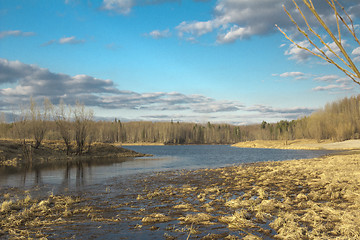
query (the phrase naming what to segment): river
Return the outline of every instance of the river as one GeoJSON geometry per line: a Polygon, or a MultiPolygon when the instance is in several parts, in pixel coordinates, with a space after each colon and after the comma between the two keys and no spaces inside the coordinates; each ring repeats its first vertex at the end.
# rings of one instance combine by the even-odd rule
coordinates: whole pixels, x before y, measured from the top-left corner
{"type": "Polygon", "coordinates": [[[2,170],[0,177],[0,188],[16,187],[24,189],[41,188],[58,193],[70,190],[75,191],[90,187],[94,184],[105,184],[117,178],[131,178],[131,175],[137,176],[147,174],[154,172],[163,171],[185,169],[190,170],[204,168],[215,168],[264,161],[278,161],[295,159],[312,158],[320,156],[331,152],[329,151],[286,150],[272,149],[259,149],[237,148],[226,145],[174,145],[170,146],[126,146],[126,148],[139,152],[154,155],[149,157],[130,159],[126,161],[102,164],[100,163],[81,163],[60,167],[49,167],[41,169],[28,169],[10,173],[2,170]]]}

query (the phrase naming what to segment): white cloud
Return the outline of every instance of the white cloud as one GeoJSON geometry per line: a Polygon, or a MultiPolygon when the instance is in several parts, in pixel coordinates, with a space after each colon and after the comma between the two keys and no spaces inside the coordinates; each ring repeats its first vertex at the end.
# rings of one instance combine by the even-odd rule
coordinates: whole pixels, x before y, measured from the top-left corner
{"type": "Polygon", "coordinates": [[[60,38],[58,42],[60,43],[58,44],[78,44],[83,43],[86,41],[84,40],[75,39],[77,38],[74,36],[70,36],[72,37],[66,37],[60,38]]]}
{"type": "Polygon", "coordinates": [[[10,36],[19,36],[23,37],[32,36],[36,34],[33,32],[23,32],[19,30],[10,30],[8,31],[4,31],[0,32],[0,39],[3,38],[10,36]]]}
{"type": "Polygon", "coordinates": [[[184,21],[177,26],[176,28],[178,31],[179,36],[182,37],[186,34],[190,35],[201,36],[208,33],[213,31],[216,28],[220,27],[221,23],[217,20],[215,19],[216,20],[202,21],[196,21],[188,22],[184,21]]]}
{"type": "MultiPolygon", "coordinates": [[[[285,55],[289,56],[289,59],[295,60],[298,62],[303,62],[309,59],[312,55],[312,54],[307,51],[297,47],[298,46],[294,44],[290,44],[288,49],[285,51],[285,55]]],[[[310,43],[306,40],[304,41],[298,42],[297,44],[302,47],[311,49],[311,47],[310,43]]]]}
{"type": "Polygon", "coordinates": [[[61,38],[58,40],[49,40],[49,41],[42,44],[43,47],[58,43],[59,44],[63,45],[66,44],[70,44],[72,45],[85,43],[85,40],[79,39],[78,39],[74,36],[70,36],[72,37],[65,37],[61,38]]]}
{"type": "Polygon", "coordinates": [[[252,36],[253,34],[250,27],[240,27],[236,25],[235,25],[229,29],[225,34],[219,34],[217,40],[220,43],[230,43],[234,42],[238,39],[242,39],[247,38],[252,36]]]}
{"type": "Polygon", "coordinates": [[[338,90],[342,90],[346,91],[351,90],[354,88],[352,87],[351,87],[347,84],[344,83],[339,85],[337,84],[332,84],[325,86],[318,86],[312,89],[314,91],[327,91],[338,90]]]}
{"type": "Polygon", "coordinates": [[[355,48],[352,52],[353,57],[354,55],[354,61],[359,62],[360,62],[360,47],[355,48]]]}
{"type": "Polygon", "coordinates": [[[314,78],[314,81],[320,82],[324,82],[331,83],[330,85],[323,87],[321,86],[317,88],[314,89],[316,90],[324,90],[337,88],[345,90],[350,90],[354,88],[349,86],[352,84],[352,80],[348,77],[346,76],[342,77],[338,75],[332,74],[334,75],[325,75],[318,77],[314,78]]]}
{"type": "Polygon", "coordinates": [[[135,4],[135,0],[104,0],[103,3],[102,8],[103,10],[114,11],[120,14],[126,14],[130,13],[131,9],[135,4]]]}
{"type": "Polygon", "coordinates": [[[341,78],[337,75],[327,75],[323,76],[314,78],[315,81],[319,81],[324,82],[334,81],[339,79],[341,78]]]}
{"type": "Polygon", "coordinates": [[[129,14],[134,6],[152,5],[165,3],[168,2],[178,2],[181,0],[103,0],[102,6],[101,9],[104,10],[114,12],[125,15],[129,14]]]}
{"type": "Polygon", "coordinates": [[[281,6],[285,4],[291,13],[296,9],[290,0],[281,1],[277,0],[224,0],[219,0],[214,9],[214,17],[206,21],[193,21],[183,22],[178,25],[179,36],[190,35],[198,37],[210,32],[217,31],[217,43],[230,43],[240,39],[250,38],[255,35],[262,35],[276,32],[274,25],[277,24],[283,28],[287,29],[293,27],[291,22],[281,6]]]}
{"type": "Polygon", "coordinates": [[[356,48],[352,51],[353,56],[354,55],[360,55],[360,47],[358,47],[356,48]]]}
{"type": "Polygon", "coordinates": [[[296,119],[303,116],[309,115],[318,109],[312,108],[301,107],[283,108],[275,108],[271,106],[261,105],[253,105],[255,106],[247,107],[245,110],[249,112],[258,112],[262,114],[259,116],[257,116],[261,119],[267,118],[271,118],[284,119],[284,118],[289,119],[296,119]]]}
{"type": "Polygon", "coordinates": [[[296,79],[300,79],[304,78],[305,74],[301,72],[286,72],[281,74],[278,76],[285,78],[291,77],[296,79]]]}
{"type": "Polygon", "coordinates": [[[154,30],[149,33],[144,34],[144,36],[151,37],[151,38],[156,39],[166,38],[171,36],[170,30],[168,29],[162,31],[158,30],[154,30]]]}
{"type": "MultiPolygon", "coordinates": [[[[285,1],[274,0],[218,0],[214,9],[214,16],[210,19],[203,21],[194,20],[181,22],[176,28],[179,36],[185,39],[199,37],[208,33],[216,32],[217,36],[217,42],[221,44],[230,43],[243,39],[249,38],[255,35],[263,35],[273,33],[279,31],[273,26],[278,25],[285,30],[294,29],[294,26],[283,9],[282,5],[285,5],[288,11],[293,15],[296,20],[302,20],[291,0],[283,0],[285,1]]],[[[321,16],[328,16],[325,20],[335,22],[331,15],[331,9],[325,1],[317,1],[313,3],[321,16]]],[[[346,2],[345,7],[348,9],[357,3],[346,2]]],[[[351,12],[355,17],[359,16],[354,9],[351,12]]],[[[308,19],[311,25],[315,21],[313,17],[308,19]]],[[[304,25],[303,21],[299,21],[300,26],[304,25]]],[[[308,11],[304,9],[304,14],[308,15],[308,11]]],[[[299,6],[302,7],[303,5],[300,0],[299,6]]]]}

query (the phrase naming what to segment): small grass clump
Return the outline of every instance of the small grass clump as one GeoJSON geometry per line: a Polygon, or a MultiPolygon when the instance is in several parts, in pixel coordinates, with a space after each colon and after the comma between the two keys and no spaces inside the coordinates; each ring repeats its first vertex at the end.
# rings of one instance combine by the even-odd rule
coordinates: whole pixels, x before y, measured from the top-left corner
{"type": "Polygon", "coordinates": [[[167,222],[171,220],[171,217],[165,216],[164,214],[160,213],[152,213],[154,214],[150,214],[150,215],[143,218],[142,218],[141,222],[145,224],[148,223],[167,222]]]}

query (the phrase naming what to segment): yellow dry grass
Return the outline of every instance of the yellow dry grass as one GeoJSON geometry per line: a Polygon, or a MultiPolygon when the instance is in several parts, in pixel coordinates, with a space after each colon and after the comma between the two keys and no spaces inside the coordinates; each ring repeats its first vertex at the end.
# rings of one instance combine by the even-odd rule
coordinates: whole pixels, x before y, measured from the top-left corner
{"type": "Polygon", "coordinates": [[[91,207],[81,203],[85,201],[77,197],[57,195],[50,195],[43,199],[32,198],[30,195],[26,195],[26,197],[20,198],[16,195],[11,197],[10,194],[4,194],[4,199],[10,199],[8,200],[4,200],[0,205],[0,239],[3,236],[10,239],[23,239],[42,238],[46,239],[48,235],[42,231],[48,229],[52,226],[71,224],[80,219],[83,221],[114,221],[118,219],[106,219],[98,216],[98,213],[91,207]]]}
{"type": "Polygon", "coordinates": [[[235,147],[246,148],[264,148],[283,149],[306,150],[322,150],[320,149],[329,150],[353,150],[360,149],[360,140],[349,140],[341,142],[334,142],[330,140],[326,140],[318,141],[314,139],[298,139],[294,140],[287,140],[289,141],[281,140],[260,140],[241,142],[231,145],[235,147]]]}
{"type": "Polygon", "coordinates": [[[171,220],[171,217],[165,216],[164,214],[160,213],[154,213],[150,214],[150,215],[143,218],[142,219],[142,223],[152,223],[163,222],[167,222],[171,220]]]}
{"type": "Polygon", "coordinates": [[[222,225],[228,228],[230,232],[238,231],[239,235],[245,239],[261,239],[261,237],[268,237],[278,239],[360,239],[360,154],[354,151],[346,153],[312,159],[257,163],[249,166],[241,166],[216,169],[206,169],[188,173],[182,176],[189,184],[168,187],[164,185],[163,191],[151,190],[145,191],[144,196],[150,193],[158,193],[150,199],[155,202],[167,200],[170,188],[172,193],[171,197],[183,201],[193,195],[193,203],[176,203],[168,213],[179,214],[179,210],[183,211],[181,216],[177,218],[180,224],[203,226],[210,228],[214,225],[222,225]],[[209,183],[205,187],[200,184],[209,183]],[[198,181],[201,177],[202,181],[198,181]]]}

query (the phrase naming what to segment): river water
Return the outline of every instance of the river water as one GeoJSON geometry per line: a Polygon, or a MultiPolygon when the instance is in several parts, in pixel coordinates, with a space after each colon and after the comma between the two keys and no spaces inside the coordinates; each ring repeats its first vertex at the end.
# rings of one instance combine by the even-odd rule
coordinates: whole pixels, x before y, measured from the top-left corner
{"type": "Polygon", "coordinates": [[[102,184],[106,185],[109,181],[113,181],[117,178],[131,178],[131,175],[135,176],[150,174],[153,172],[184,169],[215,168],[264,161],[278,161],[295,159],[312,158],[331,153],[327,151],[288,150],[270,149],[259,149],[237,148],[226,145],[176,145],[172,146],[127,146],[126,148],[139,152],[153,155],[152,157],[148,157],[129,159],[125,161],[102,164],[100,163],[81,163],[60,167],[49,167],[41,169],[22,170],[10,173],[2,170],[0,176],[0,188],[16,187],[25,189],[38,188],[40,187],[58,193],[65,191],[70,191],[85,190],[93,185],[102,184]]]}

